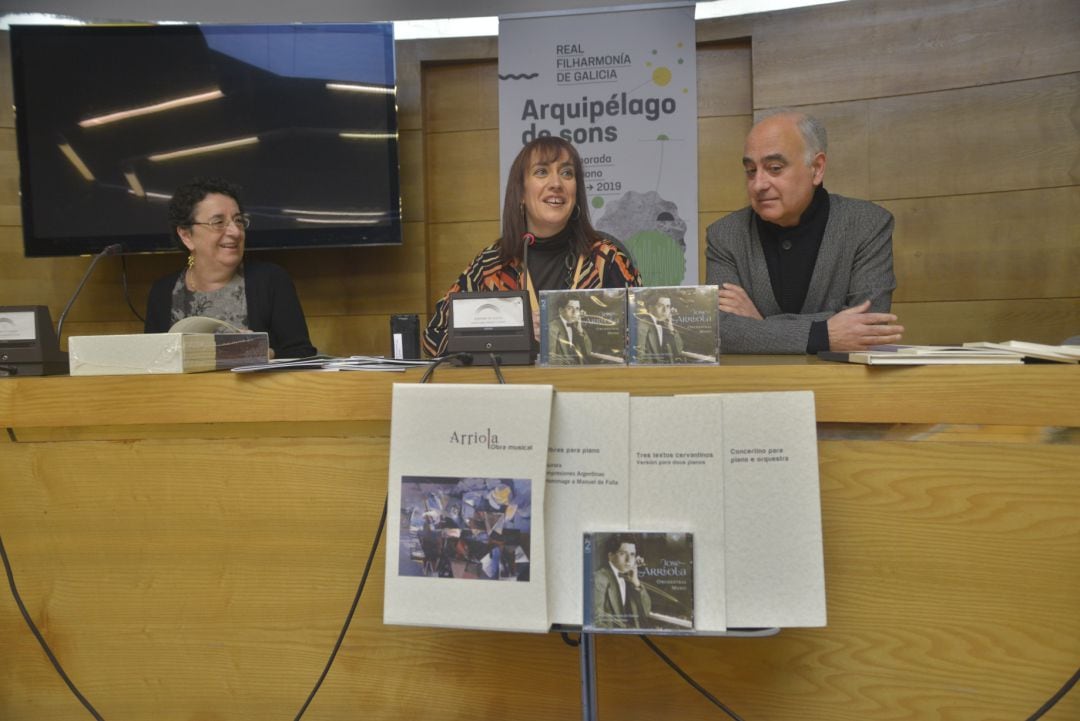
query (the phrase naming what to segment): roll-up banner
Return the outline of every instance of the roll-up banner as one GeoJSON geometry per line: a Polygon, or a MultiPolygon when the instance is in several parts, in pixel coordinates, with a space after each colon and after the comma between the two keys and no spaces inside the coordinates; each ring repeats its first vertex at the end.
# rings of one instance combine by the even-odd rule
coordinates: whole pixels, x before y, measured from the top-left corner
{"type": "Polygon", "coordinates": [[[561,136],[572,142],[582,157],[589,205],[593,226],[621,240],[630,250],[647,285],[681,285],[698,283],[697,178],[697,112],[694,4],[682,3],[583,11],[501,16],[499,35],[499,78],[501,191],[505,194],[509,166],[523,145],[541,135],[561,136]]]}

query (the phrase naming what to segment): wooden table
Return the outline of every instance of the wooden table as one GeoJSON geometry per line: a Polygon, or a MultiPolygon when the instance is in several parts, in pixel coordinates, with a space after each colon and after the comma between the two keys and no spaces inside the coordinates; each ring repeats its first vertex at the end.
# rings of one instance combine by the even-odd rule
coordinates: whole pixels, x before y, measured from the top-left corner
{"type": "MultiPolygon", "coordinates": [[[[108,721],[292,719],[319,676],[350,605],[374,536],[386,489],[391,384],[419,381],[419,370],[402,374],[327,373],[0,379],[0,529],[26,606],[75,683],[108,721]]],[[[552,383],[560,390],[603,390],[650,394],[808,389],[816,392],[829,619],[827,628],[786,630],[766,639],[657,638],[658,645],[705,687],[749,720],[1025,719],[1080,666],[1080,368],[1062,365],[878,368],[821,363],[813,359],[747,357],[709,368],[505,369],[508,383],[552,383]]],[[[579,719],[578,653],[555,636],[382,626],[383,552],[381,546],[367,587],[336,663],[304,719],[579,719]]],[[[636,637],[602,637],[597,644],[600,719],[718,719],[721,714],[666,667],[636,637]]],[[[48,663],[6,591],[0,592],[0,718],[10,721],[90,718],[48,663]]],[[[438,369],[435,382],[492,382],[491,369],[438,369]]],[[[1046,719],[1080,719],[1080,692],[1074,690],[1046,719]]]]}

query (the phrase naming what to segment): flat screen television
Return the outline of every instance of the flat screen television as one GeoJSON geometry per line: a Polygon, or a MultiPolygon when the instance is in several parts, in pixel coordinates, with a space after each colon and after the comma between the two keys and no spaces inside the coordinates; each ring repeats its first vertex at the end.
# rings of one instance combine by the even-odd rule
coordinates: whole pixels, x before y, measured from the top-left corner
{"type": "Polygon", "coordinates": [[[10,33],[25,256],[32,257],[90,254],[119,241],[127,254],[176,250],[175,237],[166,220],[168,200],[176,187],[196,177],[220,177],[239,185],[244,206],[253,219],[246,243],[249,249],[401,244],[396,88],[392,23],[366,24],[57,26],[12,26],[10,33]]]}

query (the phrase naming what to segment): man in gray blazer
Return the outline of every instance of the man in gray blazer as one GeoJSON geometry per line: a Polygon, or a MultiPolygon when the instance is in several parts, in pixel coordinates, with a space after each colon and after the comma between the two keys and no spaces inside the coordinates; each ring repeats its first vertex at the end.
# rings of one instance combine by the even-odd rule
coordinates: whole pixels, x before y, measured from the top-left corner
{"type": "Polygon", "coordinates": [[[827,145],[825,129],[816,119],[801,112],[783,109],[759,117],[745,140],[743,162],[750,205],[715,222],[707,228],[707,283],[719,286],[721,351],[729,353],[815,353],[821,350],[848,351],[900,341],[903,330],[889,310],[896,283],[892,263],[893,218],[889,212],[869,202],[830,194],[823,187],[827,145]]]}
{"type": "Polygon", "coordinates": [[[548,334],[549,364],[554,365],[581,365],[593,362],[591,340],[583,326],[580,300],[576,298],[568,299],[564,296],[557,301],[558,312],[556,317],[548,320],[548,334]]]}
{"type": "Polygon", "coordinates": [[[593,625],[600,628],[640,628],[648,625],[648,619],[651,612],[651,599],[647,590],[638,577],[638,558],[634,536],[627,534],[611,534],[606,540],[603,550],[606,561],[600,568],[594,569],[593,581],[592,614],[593,625]]]}
{"type": "Polygon", "coordinates": [[[668,295],[658,295],[648,303],[648,312],[638,317],[638,338],[636,351],[638,360],[647,363],[685,363],[683,342],[678,330],[674,325],[672,301],[668,295]]]}

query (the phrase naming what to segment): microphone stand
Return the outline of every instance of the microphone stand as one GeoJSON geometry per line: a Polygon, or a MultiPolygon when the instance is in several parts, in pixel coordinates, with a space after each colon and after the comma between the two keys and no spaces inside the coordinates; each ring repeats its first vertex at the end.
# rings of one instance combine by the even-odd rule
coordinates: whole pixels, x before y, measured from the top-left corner
{"type": "Polygon", "coordinates": [[[64,308],[59,318],[57,328],[57,342],[59,343],[63,324],[67,315],[76,299],[80,293],[97,263],[104,257],[108,255],[115,255],[121,252],[123,248],[121,244],[117,243],[106,246],[104,249],[94,256],[75,291],[64,308]]]}

